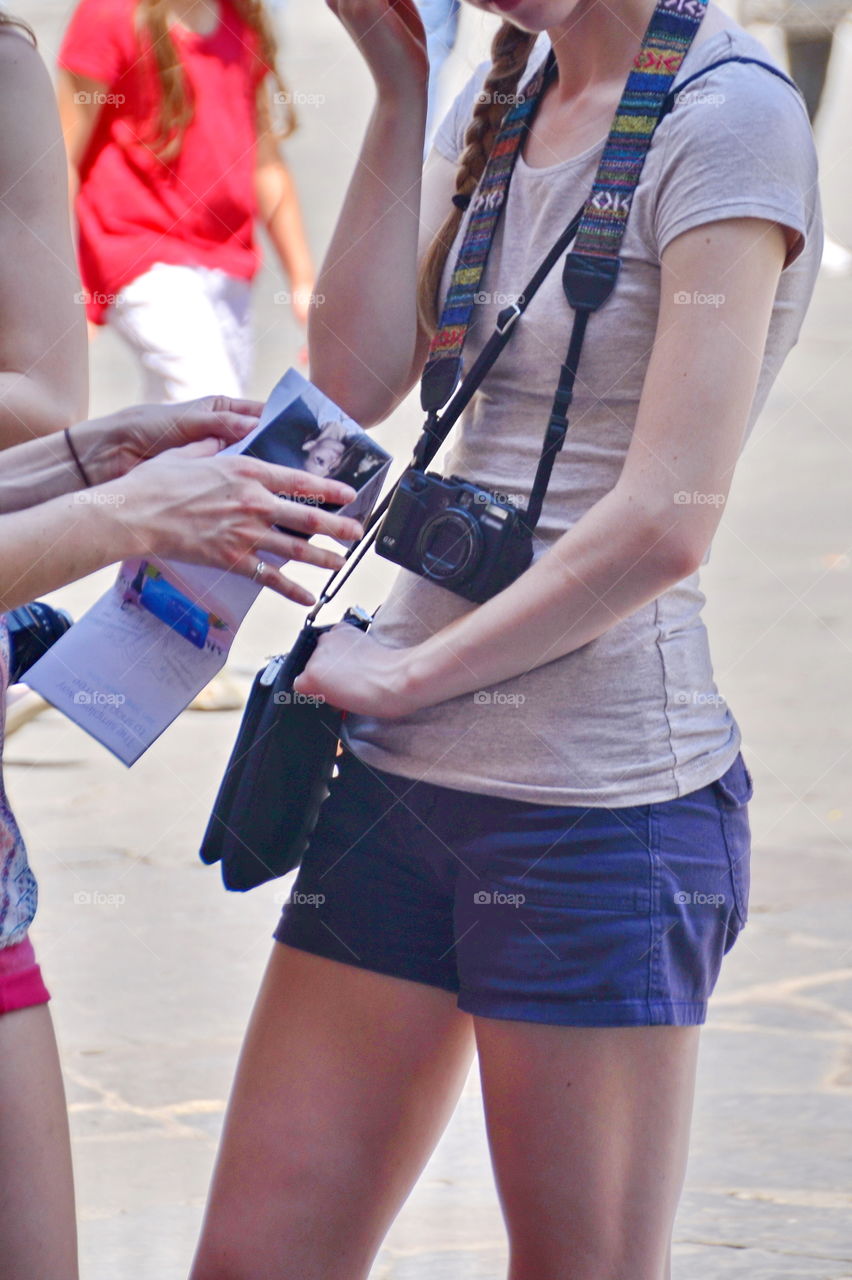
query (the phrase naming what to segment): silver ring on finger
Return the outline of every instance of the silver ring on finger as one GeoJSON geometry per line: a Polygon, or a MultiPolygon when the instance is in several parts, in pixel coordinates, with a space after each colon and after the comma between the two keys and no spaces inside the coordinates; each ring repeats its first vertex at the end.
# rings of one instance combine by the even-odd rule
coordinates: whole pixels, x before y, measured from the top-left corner
{"type": "Polygon", "coordinates": [[[259,581],[265,572],[267,567],[265,563],[262,560],[258,559],[255,569],[252,575],[252,581],[259,581]]]}

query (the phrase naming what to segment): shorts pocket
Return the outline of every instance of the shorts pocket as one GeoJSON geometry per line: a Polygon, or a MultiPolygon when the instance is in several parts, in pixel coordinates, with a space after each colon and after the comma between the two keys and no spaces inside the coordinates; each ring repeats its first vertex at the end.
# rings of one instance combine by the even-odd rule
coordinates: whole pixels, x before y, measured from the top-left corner
{"type": "Polygon", "coordinates": [[[748,813],[748,804],[753,794],[753,780],[740,752],[724,775],[713,783],[716,795],[729,863],[736,910],[741,925],[745,924],[748,917],[748,905],[750,885],[750,861],[751,837],[748,813]]]}

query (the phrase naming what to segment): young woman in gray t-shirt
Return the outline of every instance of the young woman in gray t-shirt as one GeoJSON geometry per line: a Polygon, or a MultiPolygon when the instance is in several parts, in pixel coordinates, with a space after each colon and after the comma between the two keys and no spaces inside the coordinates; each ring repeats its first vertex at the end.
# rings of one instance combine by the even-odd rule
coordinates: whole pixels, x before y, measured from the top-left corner
{"type": "MultiPolygon", "coordinates": [[[[368,635],[343,626],[325,635],[297,688],[348,710],[345,754],[286,910],[244,1049],[193,1278],[306,1276],[362,1280],[451,1113],[477,1046],[494,1171],[511,1243],[510,1280],[664,1280],[686,1155],[699,1030],[722,961],[747,917],[750,778],[740,752],[740,730],[712,678],[698,581],[743,443],[804,317],[819,261],[821,239],[813,143],[803,102],[783,76],[732,58],[767,58],[762,48],[711,5],[677,78],[700,71],[659,126],[631,207],[614,295],[588,322],[566,445],[552,473],[530,569],[478,607],[425,577],[403,570],[368,635]]],[[[652,0],[481,0],[479,7],[506,13],[491,54],[447,116],[421,179],[427,72],[423,33],[409,0],[332,0],[375,78],[378,98],[321,276],[310,332],[312,378],[362,424],[383,421],[418,380],[477,184],[507,105],[553,47],[557,65],[514,170],[464,351],[468,368],[509,296],[521,289],[589,190],[617,102],[654,7],[652,0]]],[[[572,319],[555,269],[466,412],[443,472],[526,502],[572,319]]]]}

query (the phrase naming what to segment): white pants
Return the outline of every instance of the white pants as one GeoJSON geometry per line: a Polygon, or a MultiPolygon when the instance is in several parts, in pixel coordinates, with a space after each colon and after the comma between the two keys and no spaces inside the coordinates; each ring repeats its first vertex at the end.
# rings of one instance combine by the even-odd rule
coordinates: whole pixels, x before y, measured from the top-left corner
{"type": "Polygon", "coordinates": [[[144,378],[144,399],[149,402],[176,402],[213,394],[238,398],[244,395],[251,363],[250,283],[217,269],[158,263],[123,289],[107,312],[107,321],[130,346],[140,361],[144,378]]]}

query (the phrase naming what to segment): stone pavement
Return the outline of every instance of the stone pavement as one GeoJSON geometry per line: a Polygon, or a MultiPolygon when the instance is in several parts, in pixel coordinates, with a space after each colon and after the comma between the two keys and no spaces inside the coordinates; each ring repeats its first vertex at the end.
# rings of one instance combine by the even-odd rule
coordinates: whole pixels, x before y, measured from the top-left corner
{"type": "MultiPolygon", "coordinates": [[[[675,1280],[839,1280],[852,1278],[852,830],[852,610],[850,365],[852,281],[822,280],[805,328],[746,452],[705,579],[718,684],[735,709],[755,779],[752,914],[749,926],[728,960],[704,1038],[690,1169],[675,1236],[675,1280]]],[[[239,716],[187,713],[131,772],[124,769],[53,711],[25,727],[8,745],[7,780],[41,880],[42,902],[35,937],[50,982],[67,1079],[77,1165],[83,1280],[179,1280],[186,1276],[238,1047],[286,885],[275,884],[242,898],[223,893],[216,874],[196,862],[196,848],[239,716]]],[[[505,1239],[488,1165],[477,1083],[472,1075],[458,1112],[375,1264],[374,1280],[498,1280],[505,1272],[505,1239]]],[[[288,75],[298,90],[319,95],[290,149],[318,254],[330,231],[370,99],[369,82],[324,7],[315,0],[288,0],[288,75]]],[[[834,234],[852,243],[848,91],[852,36],[842,36],[821,136],[825,201],[834,234]]],[[[264,395],[298,350],[298,333],[273,296],[281,284],[268,268],[257,285],[257,392],[264,395]]],[[[265,655],[292,636],[299,611],[271,598],[258,605],[235,646],[234,665],[247,681],[265,655]]],[[[136,395],[133,368],[109,334],[93,348],[93,412],[126,403],[136,395]]],[[[63,0],[23,0],[15,7],[35,23],[48,58],[69,5],[63,0]]],[[[418,419],[410,401],[379,434],[402,459],[418,419]]],[[[79,613],[110,578],[106,573],[60,594],[79,613]]],[[[380,600],[385,575],[371,567],[357,589],[365,604],[380,600]]],[[[470,15],[457,75],[478,59],[476,19],[470,15]]]]}

